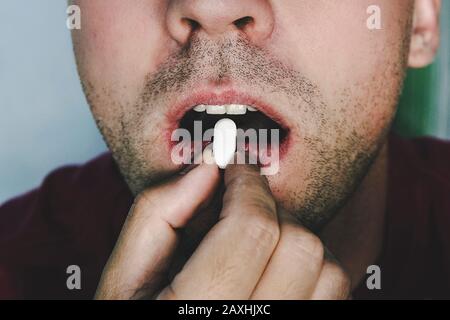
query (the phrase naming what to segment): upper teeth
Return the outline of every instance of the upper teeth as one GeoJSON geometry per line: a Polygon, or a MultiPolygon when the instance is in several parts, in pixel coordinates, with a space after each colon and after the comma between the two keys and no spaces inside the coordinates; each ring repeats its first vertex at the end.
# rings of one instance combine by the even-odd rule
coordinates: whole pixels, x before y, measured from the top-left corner
{"type": "Polygon", "coordinates": [[[237,104],[231,104],[227,105],[198,105],[193,108],[194,111],[199,112],[205,112],[205,110],[207,114],[218,115],[222,114],[237,115],[245,115],[247,111],[247,110],[251,112],[255,112],[258,110],[255,108],[250,106],[237,104]]]}

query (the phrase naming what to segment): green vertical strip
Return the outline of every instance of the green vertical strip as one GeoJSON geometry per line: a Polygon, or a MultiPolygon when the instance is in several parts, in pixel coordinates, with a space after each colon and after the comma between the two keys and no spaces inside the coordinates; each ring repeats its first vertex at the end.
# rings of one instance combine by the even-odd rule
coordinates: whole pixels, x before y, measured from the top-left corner
{"type": "Polygon", "coordinates": [[[395,130],[401,135],[409,137],[429,134],[429,124],[432,116],[431,105],[432,107],[433,96],[435,93],[430,85],[434,65],[423,69],[412,69],[408,70],[407,79],[406,77],[403,93],[401,97],[398,111],[395,123],[395,130]]]}
{"type": "Polygon", "coordinates": [[[394,130],[401,135],[409,137],[424,135],[431,135],[438,136],[442,138],[450,138],[450,79],[449,81],[450,72],[450,0],[444,0],[441,15],[441,46],[435,61],[431,66],[421,69],[412,69],[408,70],[403,92],[400,100],[398,112],[394,125],[394,130]]]}
{"type": "Polygon", "coordinates": [[[439,64],[438,73],[439,71],[438,77],[439,81],[437,84],[440,88],[440,94],[437,101],[438,105],[437,120],[436,118],[437,126],[436,134],[438,137],[450,139],[450,0],[444,0],[442,3],[441,28],[441,42],[440,51],[438,55],[437,62],[439,64]]]}

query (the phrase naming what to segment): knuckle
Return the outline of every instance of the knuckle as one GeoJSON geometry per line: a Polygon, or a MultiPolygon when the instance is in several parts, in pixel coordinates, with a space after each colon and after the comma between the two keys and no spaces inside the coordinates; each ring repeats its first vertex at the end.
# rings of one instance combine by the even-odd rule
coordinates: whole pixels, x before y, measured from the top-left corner
{"type": "Polygon", "coordinates": [[[292,251],[291,254],[306,255],[307,259],[312,263],[318,264],[322,264],[324,257],[324,247],[319,237],[310,232],[306,232],[303,230],[297,230],[293,232],[288,232],[285,236],[285,243],[288,243],[289,250],[292,251]]]}
{"type": "Polygon", "coordinates": [[[263,216],[259,214],[249,214],[247,220],[244,225],[244,229],[245,235],[262,247],[274,247],[277,243],[279,239],[280,233],[278,224],[276,220],[267,216],[263,216]]]}
{"type": "Polygon", "coordinates": [[[252,209],[249,210],[253,210],[258,213],[258,215],[271,217],[275,217],[277,212],[276,207],[276,203],[273,197],[260,194],[254,194],[254,195],[248,198],[247,201],[247,207],[252,209]]]}

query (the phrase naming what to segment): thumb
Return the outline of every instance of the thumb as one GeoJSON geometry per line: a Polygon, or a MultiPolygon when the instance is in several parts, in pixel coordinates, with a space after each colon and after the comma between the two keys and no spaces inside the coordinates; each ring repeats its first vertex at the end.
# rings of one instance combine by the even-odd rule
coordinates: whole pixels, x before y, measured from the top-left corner
{"type": "Polygon", "coordinates": [[[137,197],[131,209],[112,254],[104,270],[96,296],[100,299],[121,299],[138,298],[154,294],[164,280],[173,253],[178,243],[177,229],[184,227],[194,215],[199,207],[212,196],[220,180],[219,170],[216,165],[201,164],[185,175],[176,178],[145,191],[137,197]]]}

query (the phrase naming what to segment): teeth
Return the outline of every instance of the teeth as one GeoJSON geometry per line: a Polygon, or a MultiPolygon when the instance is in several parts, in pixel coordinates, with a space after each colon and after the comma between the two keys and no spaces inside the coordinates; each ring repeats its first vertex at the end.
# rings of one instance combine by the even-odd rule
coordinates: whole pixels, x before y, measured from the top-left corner
{"type": "Polygon", "coordinates": [[[255,112],[259,111],[255,108],[250,106],[237,104],[231,104],[227,105],[198,105],[193,108],[194,111],[199,113],[207,111],[206,112],[207,114],[216,115],[221,115],[225,114],[234,115],[244,115],[249,111],[251,112],[255,112]]]}
{"type": "Polygon", "coordinates": [[[206,105],[198,105],[194,107],[193,110],[197,112],[202,112],[206,111],[206,105]]]}
{"type": "Polygon", "coordinates": [[[232,115],[242,115],[246,114],[247,110],[247,107],[244,105],[231,104],[226,106],[227,114],[232,115]]]}
{"type": "Polygon", "coordinates": [[[218,115],[222,114],[226,114],[226,106],[222,105],[208,105],[207,107],[206,105],[206,110],[207,114],[218,115]]]}

